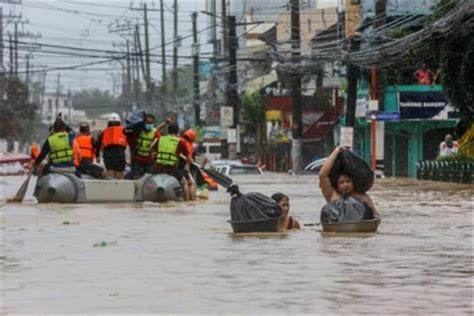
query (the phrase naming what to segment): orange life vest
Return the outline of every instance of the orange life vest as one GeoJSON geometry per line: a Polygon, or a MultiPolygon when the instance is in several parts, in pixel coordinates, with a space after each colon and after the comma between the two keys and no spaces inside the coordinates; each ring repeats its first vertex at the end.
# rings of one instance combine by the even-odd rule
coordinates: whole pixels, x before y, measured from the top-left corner
{"type": "Polygon", "coordinates": [[[109,126],[103,131],[102,138],[102,148],[105,148],[112,145],[126,147],[126,137],[123,133],[123,127],[121,126],[109,126]]]}
{"type": "Polygon", "coordinates": [[[94,150],[92,141],[92,137],[93,136],[89,135],[80,134],[75,139],[80,149],[80,153],[82,158],[85,158],[93,160],[95,155],[94,154],[94,150]]]}
{"type": "Polygon", "coordinates": [[[32,144],[31,145],[31,157],[32,159],[36,159],[39,156],[40,152],[38,144],[34,143],[32,144]]]}
{"type": "Polygon", "coordinates": [[[186,138],[182,137],[181,138],[181,139],[186,145],[187,150],[190,156],[194,155],[193,154],[193,143],[189,142],[186,138]]]}

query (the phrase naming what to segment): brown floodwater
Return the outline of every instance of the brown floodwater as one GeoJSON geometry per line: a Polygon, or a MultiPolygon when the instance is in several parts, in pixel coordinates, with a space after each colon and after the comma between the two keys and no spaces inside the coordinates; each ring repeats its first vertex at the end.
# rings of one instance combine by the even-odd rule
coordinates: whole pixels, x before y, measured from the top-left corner
{"type": "MultiPolygon", "coordinates": [[[[140,204],[85,204],[79,205],[37,204],[29,192],[24,204],[5,204],[5,199],[14,194],[24,178],[3,176],[0,180],[1,194],[1,312],[6,313],[109,313],[254,313],[419,314],[473,314],[473,186],[404,179],[378,179],[370,194],[382,215],[382,222],[376,234],[324,234],[318,225],[285,234],[238,236],[232,235],[229,223],[229,196],[222,190],[210,193],[210,200],[190,203],[140,204]],[[93,247],[95,242],[116,241],[116,245],[107,247],[93,247]]],[[[302,223],[318,223],[320,210],[324,202],[314,175],[293,176],[268,173],[262,176],[234,177],[242,192],[259,192],[269,195],[280,190],[291,197],[291,213],[302,223]]]]}

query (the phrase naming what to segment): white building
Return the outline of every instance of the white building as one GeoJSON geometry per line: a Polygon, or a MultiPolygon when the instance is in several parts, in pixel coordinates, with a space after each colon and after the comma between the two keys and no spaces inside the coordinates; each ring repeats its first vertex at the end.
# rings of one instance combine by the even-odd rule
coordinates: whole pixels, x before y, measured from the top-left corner
{"type": "Polygon", "coordinates": [[[43,99],[43,103],[40,108],[40,112],[43,123],[48,125],[53,123],[58,113],[62,113],[63,119],[66,123],[71,123],[71,115],[73,110],[72,105],[72,95],[68,94],[68,95],[45,94],[43,99]]]}

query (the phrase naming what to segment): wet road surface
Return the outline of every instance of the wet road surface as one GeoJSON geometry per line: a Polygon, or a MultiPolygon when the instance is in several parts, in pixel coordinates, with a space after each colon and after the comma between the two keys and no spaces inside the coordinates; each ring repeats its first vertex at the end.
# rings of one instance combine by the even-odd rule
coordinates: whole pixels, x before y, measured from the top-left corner
{"type": "MultiPolygon", "coordinates": [[[[229,225],[229,197],[220,187],[219,192],[211,192],[209,200],[194,203],[68,205],[48,204],[38,205],[30,194],[24,204],[5,204],[5,198],[14,194],[24,178],[18,177],[1,177],[1,217],[2,313],[253,313],[422,314],[473,314],[473,186],[402,179],[377,180],[370,194],[382,216],[382,222],[376,234],[337,235],[321,233],[320,226],[306,227],[301,231],[263,236],[234,236],[229,225]],[[116,246],[93,248],[93,244],[104,240],[117,242],[116,246]],[[73,223],[64,226],[65,220],[73,223]]],[[[234,178],[243,192],[258,192],[269,194],[279,191],[287,193],[291,200],[291,213],[302,223],[317,223],[324,202],[314,176],[294,176],[268,173],[262,176],[234,178]]]]}

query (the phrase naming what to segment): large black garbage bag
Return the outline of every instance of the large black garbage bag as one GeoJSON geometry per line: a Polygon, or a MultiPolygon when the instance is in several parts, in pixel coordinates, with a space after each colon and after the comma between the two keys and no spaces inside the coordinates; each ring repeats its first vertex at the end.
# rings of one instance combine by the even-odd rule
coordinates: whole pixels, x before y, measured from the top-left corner
{"type": "Polygon", "coordinates": [[[374,212],[372,208],[366,203],[359,199],[353,196],[345,196],[340,199],[329,203],[324,206],[321,211],[320,218],[321,223],[333,223],[356,222],[358,221],[374,219],[374,212]]]}
{"type": "Polygon", "coordinates": [[[130,115],[125,121],[126,123],[126,129],[129,130],[133,130],[133,131],[138,133],[144,126],[143,120],[145,115],[145,111],[143,110],[134,110],[130,115]]]}
{"type": "Polygon", "coordinates": [[[374,174],[369,165],[355,152],[351,150],[346,150],[339,153],[336,160],[330,173],[330,178],[332,186],[336,187],[338,175],[342,173],[346,173],[351,176],[353,183],[355,192],[363,193],[369,190],[373,186],[374,180],[374,174]]]}
{"type": "Polygon", "coordinates": [[[239,193],[233,194],[230,206],[231,221],[250,221],[277,218],[282,215],[282,211],[279,205],[271,198],[260,193],[251,193],[243,194],[239,193]]]}

